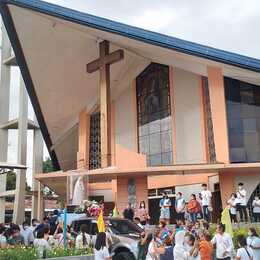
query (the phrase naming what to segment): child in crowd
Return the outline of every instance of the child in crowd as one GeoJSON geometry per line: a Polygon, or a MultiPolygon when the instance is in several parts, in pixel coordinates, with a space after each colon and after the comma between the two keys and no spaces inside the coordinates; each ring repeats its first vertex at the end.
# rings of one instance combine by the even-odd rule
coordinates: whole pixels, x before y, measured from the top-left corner
{"type": "Polygon", "coordinates": [[[43,259],[47,258],[48,253],[51,249],[48,242],[44,237],[44,230],[43,228],[37,231],[37,237],[34,241],[33,244],[36,249],[37,252],[38,258],[43,259]]]}
{"type": "Polygon", "coordinates": [[[91,245],[91,238],[89,234],[87,233],[88,229],[88,226],[86,224],[82,224],[80,227],[80,233],[77,235],[76,240],[75,246],[77,250],[81,250],[86,248],[91,245]]]}
{"type": "Polygon", "coordinates": [[[239,247],[237,251],[236,258],[236,260],[253,260],[253,253],[251,248],[247,246],[246,238],[242,235],[238,235],[237,238],[238,245],[239,247]]]}
{"type": "Polygon", "coordinates": [[[260,222],[260,200],[258,195],[256,195],[252,203],[253,213],[253,218],[255,222],[260,222]]]}
{"type": "Polygon", "coordinates": [[[227,202],[230,208],[229,209],[231,221],[233,223],[237,223],[237,196],[235,193],[232,193],[228,201],[227,202]]]}

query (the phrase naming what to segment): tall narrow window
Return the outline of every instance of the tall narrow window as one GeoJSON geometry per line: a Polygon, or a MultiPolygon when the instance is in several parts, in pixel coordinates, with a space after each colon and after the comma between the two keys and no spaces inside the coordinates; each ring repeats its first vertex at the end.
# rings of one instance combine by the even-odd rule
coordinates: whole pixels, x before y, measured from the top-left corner
{"type": "Polygon", "coordinates": [[[203,88],[204,104],[205,108],[206,126],[206,131],[208,150],[208,159],[210,163],[216,162],[216,154],[215,149],[214,134],[213,129],[212,116],[210,102],[209,90],[208,83],[208,78],[204,77],[202,79],[203,88]]]}
{"type": "Polygon", "coordinates": [[[225,78],[224,83],[225,81],[226,106],[228,126],[229,146],[230,162],[260,162],[260,86],[254,85],[244,82],[230,78],[225,78]]]}
{"type": "Polygon", "coordinates": [[[147,155],[147,165],[151,166],[170,165],[172,164],[172,135],[171,118],[170,101],[169,78],[169,70],[168,66],[152,63],[137,77],[136,82],[137,103],[138,119],[139,152],[147,155]]]}
{"type": "Polygon", "coordinates": [[[90,116],[90,146],[89,157],[89,169],[94,169],[101,168],[101,142],[100,137],[101,139],[100,132],[100,113],[98,112],[99,113],[95,113],[90,116]]]}

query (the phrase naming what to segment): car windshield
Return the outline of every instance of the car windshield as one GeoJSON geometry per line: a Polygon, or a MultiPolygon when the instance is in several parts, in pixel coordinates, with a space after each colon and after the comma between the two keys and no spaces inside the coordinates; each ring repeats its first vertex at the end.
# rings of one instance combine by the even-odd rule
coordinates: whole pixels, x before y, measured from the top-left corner
{"type": "Polygon", "coordinates": [[[116,219],[117,220],[110,219],[109,222],[109,226],[113,233],[118,234],[140,234],[142,231],[143,230],[134,223],[128,220],[123,220],[125,219],[120,220],[116,219]]]}

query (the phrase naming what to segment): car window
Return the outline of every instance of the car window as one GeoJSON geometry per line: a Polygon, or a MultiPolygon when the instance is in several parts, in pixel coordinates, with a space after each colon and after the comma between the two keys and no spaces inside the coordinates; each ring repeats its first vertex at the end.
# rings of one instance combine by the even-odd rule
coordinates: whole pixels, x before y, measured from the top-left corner
{"type": "Polygon", "coordinates": [[[73,226],[73,230],[78,233],[80,232],[80,227],[82,224],[86,224],[88,228],[87,229],[87,233],[90,234],[91,230],[91,221],[87,219],[82,219],[84,220],[77,220],[75,221],[73,226]]]}
{"type": "Polygon", "coordinates": [[[99,232],[98,231],[97,223],[93,222],[91,224],[91,228],[90,233],[91,235],[95,235],[99,232]]]}
{"type": "Polygon", "coordinates": [[[142,231],[142,229],[140,228],[135,224],[127,220],[110,220],[110,227],[114,233],[119,234],[139,233],[143,232],[142,231]]]}

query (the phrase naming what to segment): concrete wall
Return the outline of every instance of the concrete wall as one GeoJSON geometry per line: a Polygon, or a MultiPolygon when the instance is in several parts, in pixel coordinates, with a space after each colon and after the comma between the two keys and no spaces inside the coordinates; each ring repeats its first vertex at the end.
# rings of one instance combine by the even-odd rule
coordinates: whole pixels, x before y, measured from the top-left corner
{"type": "Polygon", "coordinates": [[[174,113],[176,128],[176,163],[200,163],[204,161],[202,132],[203,132],[201,123],[202,119],[201,110],[200,84],[200,80],[199,76],[189,72],[180,69],[174,68],[173,71],[173,91],[175,107],[175,115],[174,113]]]}
{"type": "Polygon", "coordinates": [[[131,150],[135,150],[136,137],[135,132],[136,134],[136,126],[133,119],[135,118],[134,112],[136,108],[133,107],[134,103],[133,99],[133,95],[131,86],[129,84],[129,86],[115,101],[115,136],[116,144],[119,144],[126,148],[131,150]]]}

